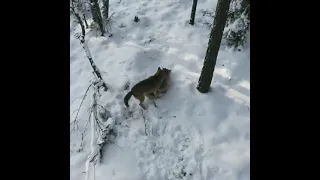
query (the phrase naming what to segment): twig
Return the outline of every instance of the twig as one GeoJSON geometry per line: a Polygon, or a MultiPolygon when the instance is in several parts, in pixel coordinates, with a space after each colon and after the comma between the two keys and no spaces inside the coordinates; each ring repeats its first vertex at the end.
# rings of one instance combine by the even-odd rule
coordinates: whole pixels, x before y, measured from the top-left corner
{"type": "Polygon", "coordinates": [[[246,105],[248,109],[249,113],[250,111],[250,107],[247,105],[246,105]]]}
{"type": "Polygon", "coordinates": [[[98,125],[100,131],[97,132],[101,135],[102,130],[103,132],[103,127],[102,129],[100,122],[97,118],[98,117],[95,117],[97,125],[98,125]]]}
{"type": "Polygon", "coordinates": [[[111,36],[109,36],[110,38],[112,35],[112,30],[111,26],[112,28],[112,23],[111,19],[115,13],[112,13],[110,17],[106,20],[107,32],[107,34],[108,32],[111,36]]]}
{"type": "Polygon", "coordinates": [[[70,132],[70,136],[71,134],[75,129],[76,125],[77,126],[77,130],[80,130],[79,126],[77,122],[78,121],[74,121],[74,125],[71,131],[70,132]]]}
{"type": "Polygon", "coordinates": [[[142,51],[148,58],[152,59],[152,57],[158,52],[153,53],[150,57],[147,53],[147,51],[146,51],[142,48],[133,44],[127,44],[129,45],[142,50],[142,51]]]}
{"type": "Polygon", "coordinates": [[[89,159],[92,159],[88,162],[93,162],[97,160],[95,159],[98,155],[100,153],[96,153],[92,158],[89,159]]]}
{"type": "Polygon", "coordinates": [[[87,125],[89,124],[91,116],[91,114],[90,112],[89,119],[86,124],[84,130],[82,134],[84,134],[87,129],[87,125]]]}
{"type": "Polygon", "coordinates": [[[89,107],[88,110],[88,112],[91,112],[92,108],[93,107],[89,107]]]}
{"type": "Polygon", "coordinates": [[[97,134],[98,132],[101,137],[102,133],[101,133],[103,129],[100,125],[100,123],[98,119],[96,114],[94,115],[95,117],[96,124],[99,125],[95,127],[97,132],[97,134]],[[96,129],[99,128],[98,130],[96,129]]]}
{"type": "Polygon", "coordinates": [[[79,109],[74,110],[71,114],[70,117],[77,111],[79,111],[79,109]]]}
{"type": "Polygon", "coordinates": [[[105,103],[99,100],[97,100],[97,102],[101,103],[105,103]]]}
{"type": "Polygon", "coordinates": [[[74,121],[73,120],[70,124],[70,127],[74,122],[74,127],[73,128],[70,132],[70,135],[75,129],[76,124],[79,131],[80,129],[77,122],[78,118],[77,118],[83,103],[83,102],[87,95],[87,93],[92,85],[94,83],[91,83],[88,87],[84,95],[79,107],[75,118],[74,121]]]}
{"type": "Polygon", "coordinates": [[[145,139],[141,139],[143,138],[136,137],[136,138],[141,140],[148,141],[145,139]]]}
{"type": "Polygon", "coordinates": [[[154,105],[157,109],[158,107],[154,100],[153,101],[154,105]]]}
{"type": "Polygon", "coordinates": [[[107,141],[110,142],[110,143],[115,145],[116,146],[121,150],[123,151],[122,148],[115,143],[110,140],[107,141]]]}
{"type": "Polygon", "coordinates": [[[147,131],[147,126],[145,117],[143,113],[143,110],[141,110],[142,116],[144,120],[145,128],[145,132],[146,136],[148,136],[147,131]]]}
{"type": "Polygon", "coordinates": [[[81,142],[80,146],[83,147],[83,143],[84,137],[87,135],[85,133],[87,129],[87,125],[88,125],[90,121],[91,115],[91,114],[90,112],[89,119],[89,120],[88,120],[82,133],[81,134],[81,142]]]}
{"type": "Polygon", "coordinates": [[[152,58],[157,52],[154,53],[150,56],[149,57],[151,60],[152,58]]]}
{"type": "Polygon", "coordinates": [[[70,125],[76,121],[77,121],[77,119],[80,109],[82,106],[84,100],[87,95],[87,91],[88,92],[90,87],[91,87],[93,83],[91,83],[88,87],[84,95],[82,100],[78,109],[78,111],[76,115],[75,120],[70,123],[70,125]]]}
{"type": "Polygon", "coordinates": [[[102,109],[106,110],[102,105],[98,104],[96,104],[97,106],[102,108],[102,109]]]}
{"type": "Polygon", "coordinates": [[[95,165],[97,164],[94,164],[93,167],[93,180],[95,180],[96,179],[95,174],[95,165]]]}
{"type": "Polygon", "coordinates": [[[114,16],[115,12],[114,11],[108,19],[110,19],[114,16]]]}
{"type": "Polygon", "coordinates": [[[75,101],[76,100],[78,99],[81,98],[81,95],[80,97],[76,97],[70,104],[70,107],[75,101]]]}
{"type": "MultiPolygon", "coordinates": [[[[103,126],[103,123],[102,125],[97,115],[97,108],[96,107],[98,107],[98,104],[95,104],[94,103],[93,108],[95,108],[95,110],[94,114],[95,120],[98,126],[100,131],[97,132],[101,135],[101,131],[103,131],[103,128],[100,126],[103,126]]],[[[94,102],[96,103],[96,101],[94,102]]]]}
{"type": "Polygon", "coordinates": [[[79,152],[83,149],[84,143],[83,144],[84,137],[82,132],[81,136],[81,140],[79,152]]]}

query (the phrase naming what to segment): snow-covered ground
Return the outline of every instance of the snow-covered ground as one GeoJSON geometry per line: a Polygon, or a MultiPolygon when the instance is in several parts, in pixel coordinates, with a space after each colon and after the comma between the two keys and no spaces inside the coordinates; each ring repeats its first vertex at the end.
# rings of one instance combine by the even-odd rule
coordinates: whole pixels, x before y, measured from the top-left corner
{"type": "MultiPolygon", "coordinates": [[[[250,46],[241,51],[233,52],[220,49],[212,83],[212,91],[205,94],[199,93],[196,88],[206,51],[210,29],[203,23],[208,22],[212,23],[212,17],[203,16],[203,11],[214,12],[217,0],[199,0],[195,20],[195,27],[188,24],[193,0],[119,0],[110,2],[110,14],[114,12],[112,27],[113,37],[95,37],[89,34],[87,37],[90,50],[96,64],[102,72],[103,77],[110,89],[102,95],[99,103],[107,108],[116,120],[115,131],[117,136],[113,143],[108,143],[104,151],[103,162],[95,167],[95,180],[124,180],[200,179],[207,180],[250,180],[250,46]],[[159,66],[172,69],[171,85],[168,91],[162,98],[155,100],[158,108],[148,99],[144,102],[148,108],[145,112],[138,104],[138,100],[132,97],[129,102],[130,108],[125,107],[123,99],[128,90],[124,90],[127,83],[130,83],[130,88],[136,83],[154,74],[159,66]],[[139,16],[140,20],[137,24],[133,20],[135,15],[139,16]]],[[[79,42],[71,32],[70,57],[70,112],[70,122],[74,119],[76,113],[72,113],[80,106],[82,97],[93,78],[92,69],[79,42]]],[[[85,179],[85,162],[90,150],[90,125],[87,124],[89,115],[88,111],[92,98],[92,90],[84,101],[79,116],[79,125],[80,131],[74,131],[70,136],[70,180],[76,180],[85,179]],[[81,141],[81,132],[87,128],[84,140],[83,149],[79,152],[81,141]]]]}

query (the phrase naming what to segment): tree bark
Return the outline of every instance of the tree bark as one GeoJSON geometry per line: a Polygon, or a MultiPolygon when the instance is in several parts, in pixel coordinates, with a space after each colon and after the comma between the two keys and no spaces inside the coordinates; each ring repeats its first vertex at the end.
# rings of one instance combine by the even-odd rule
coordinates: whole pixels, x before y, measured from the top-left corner
{"type": "Polygon", "coordinates": [[[213,25],[212,31],[211,31],[209,40],[206,54],[203,66],[200,77],[198,82],[197,89],[199,92],[204,93],[208,92],[210,88],[210,86],[212,79],[218,53],[220,46],[224,28],[226,23],[227,17],[228,12],[231,0],[218,0],[213,25]]]}
{"type": "Polygon", "coordinates": [[[193,0],[193,4],[191,14],[190,20],[189,24],[194,25],[195,16],[197,4],[197,0],[193,0]]]}

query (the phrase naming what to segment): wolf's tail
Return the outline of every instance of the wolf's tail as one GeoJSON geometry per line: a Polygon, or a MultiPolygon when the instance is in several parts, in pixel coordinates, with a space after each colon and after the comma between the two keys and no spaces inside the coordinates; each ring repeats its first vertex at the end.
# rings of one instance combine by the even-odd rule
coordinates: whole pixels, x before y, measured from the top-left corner
{"type": "Polygon", "coordinates": [[[124,98],[124,102],[127,107],[129,107],[128,102],[132,95],[133,95],[132,91],[130,91],[124,98]]]}

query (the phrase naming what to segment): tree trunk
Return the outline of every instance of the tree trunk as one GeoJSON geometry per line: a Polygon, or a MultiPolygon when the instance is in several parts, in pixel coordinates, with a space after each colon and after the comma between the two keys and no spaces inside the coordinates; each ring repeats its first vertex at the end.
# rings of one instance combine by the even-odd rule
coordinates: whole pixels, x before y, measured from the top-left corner
{"type": "Polygon", "coordinates": [[[197,0],[193,0],[193,4],[191,14],[190,20],[189,24],[194,25],[195,16],[197,4],[197,0]]]}
{"type": "Polygon", "coordinates": [[[105,31],[102,18],[100,9],[99,5],[98,0],[90,0],[90,4],[92,4],[91,8],[93,19],[99,26],[101,32],[101,36],[104,36],[105,32],[105,31]]]}
{"type": "Polygon", "coordinates": [[[93,21],[97,23],[98,25],[98,16],[95,10],[94,6],[92,2],[92,0],[90,0],[90,1],[89,5],[92,16],[93,21]]]}
{"type": "Polygon", "coordinates": [[[108,12],[109,8],[109,0],[103,0],[103,13],[102,11],[104,18],[104,20],[107,21],[108,20],[108,16],[109,10],[108,12]]]}
{"type": "Polygon", "coordinates": [[[203,66],[200,77],[198,82],[197,89],[199,92],[204,93],[208,92],[209,90],[212,79],[218,53],[220,46],[224,28],[226,23],[227,17],[228,12],[231,0],[218,0],[213,25],[212,31],[211,31],[209,40],[206,54],[203,66]]]}

